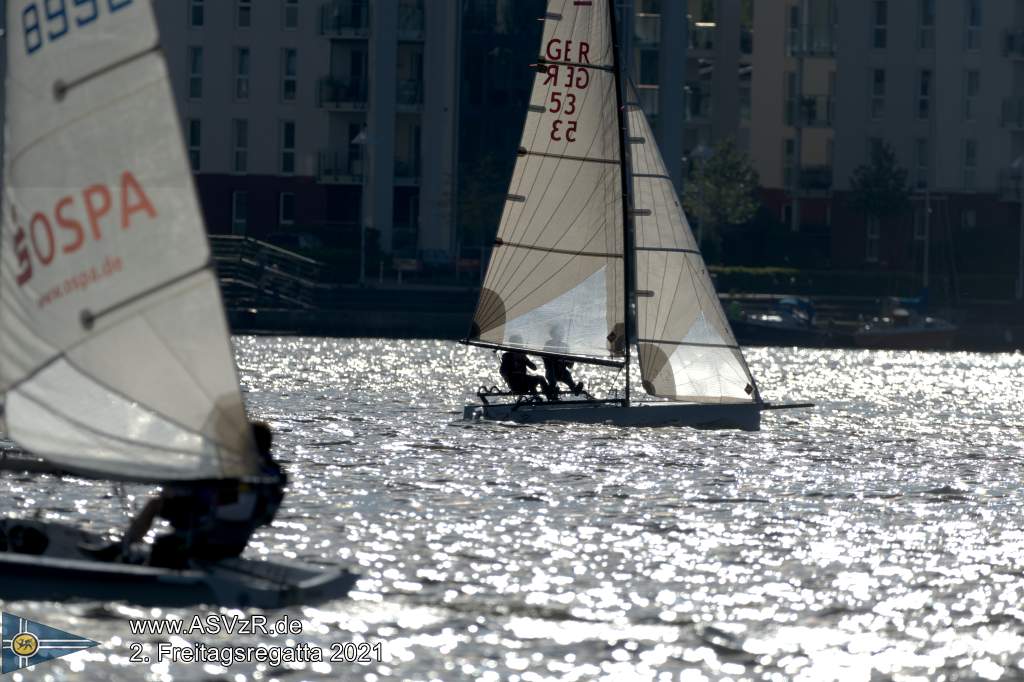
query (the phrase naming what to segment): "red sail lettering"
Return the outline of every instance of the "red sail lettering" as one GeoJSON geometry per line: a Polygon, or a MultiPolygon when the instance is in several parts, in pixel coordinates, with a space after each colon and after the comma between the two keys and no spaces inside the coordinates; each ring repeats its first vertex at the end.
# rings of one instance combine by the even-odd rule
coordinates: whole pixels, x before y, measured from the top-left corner
{"type": "Polygon", "coordinates": [[[153,205],[134,175],[130,171],[126,171],[122,174],[121,183],[121,228],[126,229],[131,226],[131,214],[144,211],[150,218],[155,218],[157,214],[153,205]],[[130,197],[129,192],[135,192],[135,201],[130,197]]]}
{"type": "Polygon", "coordinates": [[[55,242],[51,224],[45,214],[36,212],[31,218],[29,230],[34,251],[41,264],[47,265],[53,260],[55,253],[55,242]],[[46,251],[41,250],[38,237],[40,224],[44,229],[46,237],[47,247],[46,251]]]}
{"type": "Polygon", "coordinates": [[[590,64],[589,55],[589,43],[585,42],[581,42],[578,49],[579,51],[579,63],[584,64],[590,64]]]}
{"type": "Polygon", "coordinates": [[[111,207],[111,198],[109,190],[105,185],[98,184],[89,187],[84,190],[83,195],[89,221],[94,239],[98,240],[102,238],[102,234],[100,228],[99,219],[108,213],[111,207]],[[93,199],[99,199],[99,204],[95,203],[93,199]]]}
{"type": "Polygon", "coordinates": [[[73,233],[74,235],[74,241],[63,245],[62,250],[65,253],[72,253],[78,250],[82,245],[84,241],[84,232],[82,224],[78,221],[65,215],[64,210],[73,205],[73,198],[67,195],[57,203],[55,209],[56,221],[58,226],[73,233]]]}

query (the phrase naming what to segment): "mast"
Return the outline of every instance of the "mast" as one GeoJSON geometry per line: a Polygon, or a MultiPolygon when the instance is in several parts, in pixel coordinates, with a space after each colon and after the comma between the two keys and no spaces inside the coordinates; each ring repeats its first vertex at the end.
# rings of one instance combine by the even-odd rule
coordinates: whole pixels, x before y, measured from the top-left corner
{"type": "Polygon", "coordinates": [[[622,195],[623,219],[624,325],[625,340],[624,355],[624,363],[626,371],[625,390],[625,405],[629,406],[631,401],[630,388],[630,363],[632,339],[631,328],[631,311],[633,268],[632,255],[633,251],[631,222],[632,210],[632,192],[629,172],[627,119],[625,109],[620,48],[615,8],[615,0],[607,0],[610,24],[617,111],[619,127],[620,155],[620,174],[622,195]]]}

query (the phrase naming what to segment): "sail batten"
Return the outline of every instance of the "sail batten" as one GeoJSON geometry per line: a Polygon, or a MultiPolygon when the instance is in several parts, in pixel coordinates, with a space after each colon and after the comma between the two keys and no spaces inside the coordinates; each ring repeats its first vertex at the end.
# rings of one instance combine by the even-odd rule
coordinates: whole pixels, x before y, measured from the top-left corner
{"type": "Polygon", "coordinates": [[[228,331],[167,72],[150,3],[143,0],[96,4],[96,16],[56,35],[22,24],[23,11],[40,3],[29,0],[7,0],[8,26],[25,30],[8,40],[7,131],[0,281],[0,379],[8,435],[22,447],[65,469],[118,480],[158,481],[250,476],[258,471],[252,437],[239,389],[228,331]]]}

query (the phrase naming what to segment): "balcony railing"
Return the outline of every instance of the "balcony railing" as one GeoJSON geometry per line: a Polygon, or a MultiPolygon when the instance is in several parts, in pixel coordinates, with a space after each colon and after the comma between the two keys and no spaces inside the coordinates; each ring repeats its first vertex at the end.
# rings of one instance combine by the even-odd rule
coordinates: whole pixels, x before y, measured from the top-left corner
{"type": "Polygon", "coordinates": [[[695,51],[714,51],[716,25],[699,25],[691,24],[689,28],[689,49],[695,51]]]}
{"type": "Polygon", "coordinates": [[[705,89],[688,87],[686,90],[686,121],[694,121],[709,120],[712,115],[712,96],[709,88],[705,89]]]}
{"type": "Polygon", "coordinates": [[[408,159],[396,158],[394,165],[396,182],[402,184],[414,184],[418,183],[420,175],[420,162],[419,158],[408,159]]]}
{"type": "Polygon", "coordinates": [[[831,166],[804,166],[800,172],[801,185],[800,189],[804,192],[813,193],[821,193],[831,191],[833,184],[833,172],[831,166]]]}
{"type": "Polygon", "coordinates": [[[834,31],[830,29],[810,27],[807,32],[807,41],[805,46],[802,42],[800,29],[792,28],[787,31],[787,52],[790,56],[819,57],[835,57],[837,45],[834,31]]]}
{"type": "Polygon", "coordinates": [[[322,183],[347,184],[362,184],[363,178],[363,163],[356,150],[350,150],[348,154],[335,150],[321,151],[318,156],[317,173],[317,180],[322,183]]]}
{"type": "Polygon", "coordinates": [[[658,86],[644,85],[637,85],[637,90],[639,103],[643,111],[648,117],[657,116],[659,112],[660,101],[659,97],[660,89],[658,86]]]}
{"type": "Polygon", "coordinates": [[[1002,126],[1006,128],[1020,129],[1024,129],[1024,98],[1015,97],[1004,98],[1002,109],[1002,126]]]}
{"type": "Polygon", "coordinates": [[[1020,202],[1022,194],[1021,171],[1017,169],[1010,168],[1000,171],[999,176],[999,190],[1000,200],[1008,202],[1020,202]]]}
{"type": "Polygon", "coordinates": [[[803,127],[822,128],[832,127],[833,121],[834,100],[830,97],[822,95],[817,96],[806,96],[801,99],[800,116],[800,122],[803,127]]]}
{"type": "Polygon", "coordinates": [[[364,38],[369,36],[369,13],[367,4],[363,2],[354,2],[350,0],[335,0],[320,6],[320,29],[322,36],[364,38]]]}
{"type": "Polygon", "coordinates": [[[635,19],[634,28],[637,46],[647,46],[660,45],[661,41],[661,19],[660,15],[654,14],[638,14],[635,19]]]}
{"type": "Polygon", "coordinates": [[[400,107],[408,109],[417,109],[422,107],[423,103],[423,86],[422,81],[414,80],[400,80],[397,85],[397,103],[400,107]]]}
{"type": "Polygon", "coordinates": [[[368,90],[366,81],[345,81],[338,79],[327,77],[320,79],[318,85],[317,96],[317,106],[325,108],[349,108],[355,110],[365,109],[368,101],[368,90]]]}
{"type": "Polygon", "coordinates": [[[1004,55],[1011,58],[1018,59],[1024,59],[1024,29],[1018,28],[1014,29],[1006,29],[1004,32],[1004,55]]]}

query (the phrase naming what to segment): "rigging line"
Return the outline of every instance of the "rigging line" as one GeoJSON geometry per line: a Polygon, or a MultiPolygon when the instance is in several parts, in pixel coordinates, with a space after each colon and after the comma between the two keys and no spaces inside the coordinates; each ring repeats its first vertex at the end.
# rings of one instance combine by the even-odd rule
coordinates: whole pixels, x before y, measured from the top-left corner
{"type": "Polygon", "coordinates": [[[213,268],[212,260],[208,260],[200,266],[149,288],[136,293],[129,297],[95,312],[83,309],[80,316],[82,325],[86,330],[91,330],[97,320],[121,308],[144,299],[180,282],[184,281],[206,270],[213,268]]]}
{"type": "Polygon", "coordinates": [[[154,45],[141,51],[118,60],[68,82],[60,80],[55,81],[53,88],[54,96],[57,101],[62,101],[70,91],[94,79],[107,74],[151,54],[160,52],[161,47],[159,42],[154,45]]]}

